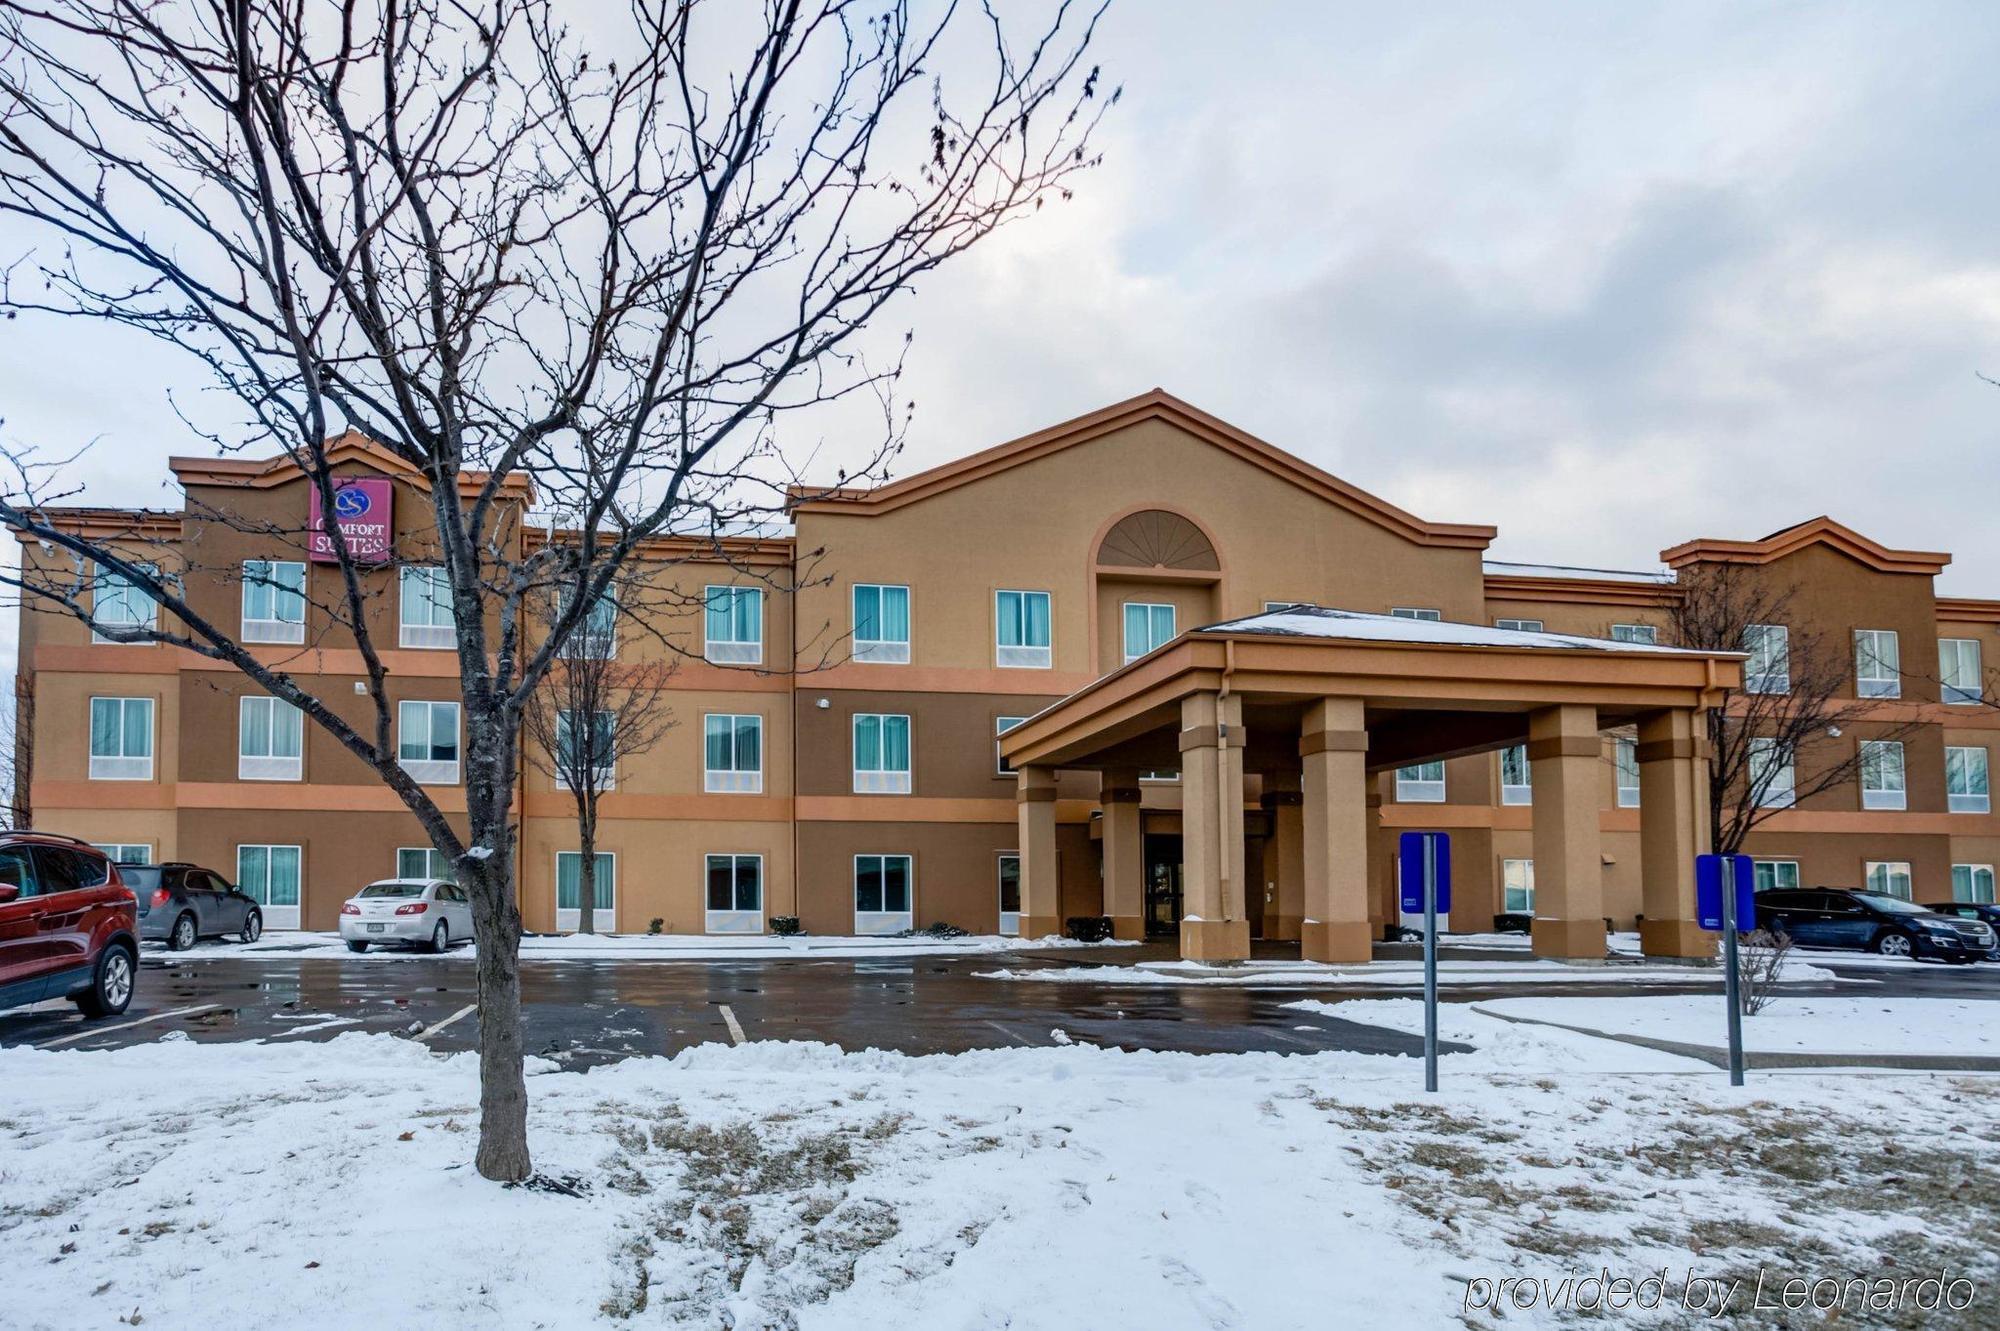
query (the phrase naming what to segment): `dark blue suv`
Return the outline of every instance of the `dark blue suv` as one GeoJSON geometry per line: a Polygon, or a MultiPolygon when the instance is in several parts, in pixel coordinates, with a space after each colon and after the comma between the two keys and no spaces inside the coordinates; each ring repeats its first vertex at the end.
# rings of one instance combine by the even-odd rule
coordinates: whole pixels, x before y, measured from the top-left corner
{"type": "Polygon", "coordinates": [[[1995,947],[1994,931],[1982,922],[1946,916],[1901,898],[1879,893],[1847,889],[1815,888],[1770,890],[1756,895],[1758,922],[1762,928],[1789,936],[1797,946],[1871,951],[1888,956],[1928,958],[1969,963],[1986,957],[1995,947]]]}

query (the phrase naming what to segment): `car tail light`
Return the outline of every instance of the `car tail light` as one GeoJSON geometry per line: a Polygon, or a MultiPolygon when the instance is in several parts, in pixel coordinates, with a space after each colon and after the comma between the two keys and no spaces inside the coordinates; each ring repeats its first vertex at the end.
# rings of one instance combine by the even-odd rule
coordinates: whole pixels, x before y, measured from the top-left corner
{"type": "Polygon", "coordinates": [[[163,906],[169,903],[171,899],[170,892],[166,888],[162,887],[155,890],[151,898],[151,904],[155,906],[163,906]]]}
{"type": "Polygon", "coordinates": [[[420,901],[398,906],[394,913],[399,916],[407,916],[420,915],[426,912],[428,908],[428,903],[420,901]]]}
{"type": "Polygon", "coordinates": [[[357,916],[362,913],[359,907],[350,901],[341,905],[340,914],[345,915],[353,915],[357,916]]]}

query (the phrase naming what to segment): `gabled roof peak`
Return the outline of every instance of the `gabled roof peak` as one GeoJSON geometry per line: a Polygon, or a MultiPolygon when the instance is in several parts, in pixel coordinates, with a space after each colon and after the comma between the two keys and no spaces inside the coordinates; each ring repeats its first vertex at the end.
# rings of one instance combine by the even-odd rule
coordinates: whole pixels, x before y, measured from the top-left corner
{"type": "MultiPolygon", "coordinates": [[[[168,460],[169,468],[182,485],[207,485],[260,489],[270,488],[296,480],[303,474],[295,458],[283,453],[267,458],[205,458],[172,455],[168,460]]],[[[352,427],[326,440],[324,450],[328,464],[361,463],[391,476],[426,489],[430,482],[420,469],[395,451],[352,427]]],[[[532,483],[526,475],[518,473],[507,478],[501,492],[518,500],[532,496],[532,483]]],[[[483,471],[462,471],[457,481],[462,495],[473,494],[486,483],[489,474],[483,471]]]]}
{"type": "Polygon", "coordinates": [[[1826,515],[1791,525],[1757,541],[1735,541],[1701,537],[1661,551],[1661,560],[1675,570],[1697,563],[1710,562],[1765,565],[1812,545],[1825,545],[1877,571],[1934,576],[1952,561],[1948,552],[1898,550],[1886,547],[1826,515]]]}

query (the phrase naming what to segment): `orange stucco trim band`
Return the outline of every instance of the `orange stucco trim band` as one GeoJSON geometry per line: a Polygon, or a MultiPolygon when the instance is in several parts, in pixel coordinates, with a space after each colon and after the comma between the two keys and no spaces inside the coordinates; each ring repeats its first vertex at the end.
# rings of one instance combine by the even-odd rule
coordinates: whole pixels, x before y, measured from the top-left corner
{"type": "Polygon", "coordinates": [[[1366,731],[1331,731],[1319,730],[1302,735],[1297,750],[1302,757],[1324,752],[1365,752],[1369,744],[1366,731]]]}
{"type": "MultiPolygon", "coordinates": [[[[798,821],[899,823],[1015,823],[1018,807],[1013,799],[948,798],[942,797],[802,796],[795,800],[798,821]]],[[[1056,804],[1058,822],[1088,822],[1095,804],[1087,800],[1058,800],[1056,804]]]]}
{"type": "MultiPolygon", "coordinates": [[[[37,781],[32,786],[32,803],[39,810],[68,809],[198,809],[351,812],[404,812],[407,806],[387,787],[367,784],[341,785],[276,782],[213,783],[193,782],[37,781]]],[[[461,813],[466,809],[465,793],[461,787],[427,787],[427,792],[442,812],[461,813]]]]}
{"type": "Polygon", "coordinates": [[[1178,736],[1178,747],[1180,752],[1185,753],[1200,749],[1214,748],[1218,746],[1220,734],[1217,726],[1201,726],[1182,729],[1178,736]]]}
{"type": "Polygon", "coordinates": [[[1690,759],[1696,757],[1701,749],[1699,743],[1691,737],[1678,738],[1641,743],[1635,746],[1636,761],[1644,763],[1672,759],[1690,759]]]}
{"type": "Polygon", "coordinates": [[[1602,755],[1602,742],[1595,737],[1570,735],[1566,736],[1554,736],[1530,742],[1526,747],[1527,757],[1531,760],[1565,757],[1596,758],[1602,755]]]}
{"type": "Polygon", "coordinates": [[[1036,669],[972,669],[847,663],[822,669],[802,669],[796,678],[797,691],[808,696],[818,691],[926,692],[1047,696],[1064,696],[1089,684],[1096,676],[1036,669]]]}
{"type": "MultiPolygon", "coordinates": [[[[784,822],[792,818],[792,802],[788,797],[739,794],[648,794],[607,791],[599,796],[598,809],[600,820],[617,820],[731,822],[784,822]]],[[[568,791],[537,790],[527,793],[526,816],[541,818],[576,818],[575,797],[568,791]]]]}

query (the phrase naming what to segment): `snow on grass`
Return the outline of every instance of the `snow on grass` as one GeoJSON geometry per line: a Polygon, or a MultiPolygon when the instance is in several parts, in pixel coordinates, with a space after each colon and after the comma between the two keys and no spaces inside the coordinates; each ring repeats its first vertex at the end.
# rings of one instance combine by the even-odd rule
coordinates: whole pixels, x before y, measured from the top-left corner
{"type": "MultiPolygon", "coordinates": [[[[593,934],[529,935],[522,939],[521,956],[524,960],[699,960],[811,958],[861,958],[991,954],[1030,949],[1113,949],[1138,946],[1126,940],[1111,940],[1085,944],[1058,935],[1035,939],[993,935],[972,935],[947,939],[919,933],[908,937],[807,936],[784,937],[773,935],[719,936],[660,934],[593,934]]],[[[206,941],[184,952],[170,954],[177,961],[273,954],[287,956],[393,960],[432,955],[427,950],[376,946],[361,954],[352,953],[336,932],[268,933],[256,943],[244,944],[223,940],[206,941]]],[[[454,947],[446,956],[469,960],[476,956],[475,945],[454,947]]],[[[149,956],[163,949],[148,947],[149,956]]]]}
{"type": "MultiPolygon", "coordinates": [[[[1915,1054],[2000,1056],[2000,1011],[1992,1002],[1920,997],[1800,997],[1782,997],[1759,1013],[1742,1019],[1744,1049],[1759,1052],[1802,1052],[1832,1054],[1915,1054]]],[[[1726,1011],[1718,997],[1646,995],[1611,1002],[1575,997],[1513,998],[1480,1002],[1482,1010],[1603,1031],[1716,1047],[1726,1044],[1726,1011]]]]}
{"type": "MultiPolygon", "coordinates": [[[[1468,1312],[1468,1280],[1591,1272],[1735,1275],[1764,1262],[1787,1274],[1961,1269],[1989,1283],[1997,1272],[1986,1228],[2000,1203],[2000,1080],[1937,1075],[1761,1077],[1733,1092],[1716,1072],[1649,1051],[1445,1007],[1445,1033],[1479,1047],[1444,1059],[1442,1093],[1425,1097],[1414,1060],[1353,1054],[1192,1056],[1071,1047],[920,1057],[781,1043],[714,1046],[572,1074],[535,1061],[530,1128],[544,1187],[501,1189],[474,1176],[475,1056],[440,1057],[396,1037],[344,1034],[320,1045],[160,1043],[111,1052],[0,1051],[0,1228],[9,1254],[5,1321],[10,1328],[296,1325],[451,1328],[476,1326],[1289,1328],[1558,1325],[1545,1311],[1468,1312]]],[[[1408,1029],[1421,1007],[1406,998],[1296,1007],[1408,1029]]],[[[1958,1324],[1992,1325],[1985,1302],[1958,1324]]]]}

